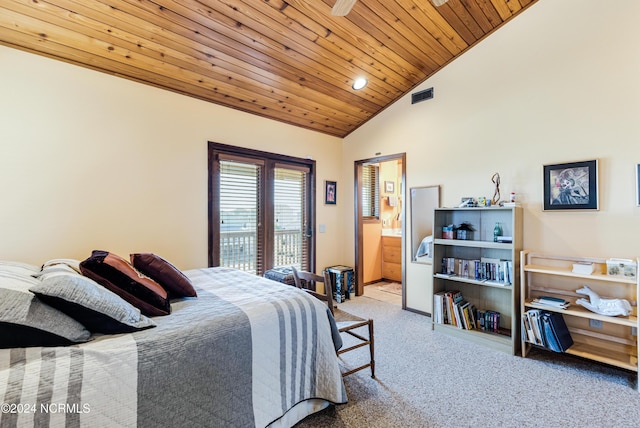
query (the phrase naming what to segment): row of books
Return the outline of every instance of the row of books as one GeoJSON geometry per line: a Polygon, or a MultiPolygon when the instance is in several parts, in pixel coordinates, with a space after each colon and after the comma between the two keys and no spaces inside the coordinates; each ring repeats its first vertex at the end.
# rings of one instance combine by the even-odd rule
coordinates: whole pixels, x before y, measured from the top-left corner
{"type": "Polygon", "coordinates": [[[442,266],[441,273],[447,275],[454,275],[464,278],[468,278],[480,281],[490,281],[505,285],[509,285],[513,283],[513,264],[511,260],[505,260],[494,258],[489,258],[483,257],[479,260],[469,260],[450,257],[444,257],[442,260],[442,266]]]}
{"type": "Polygon", "coordinates": [[[535,309],[531,309],[522,314],[522,336],[524,341],[543,347],[555,352],[564,352],[574,344],[562,314],[555,312],[548,312],[535,309]]]}
{"type": "Polygon", "coordinates": [[[484,311],[479,310],[472,304],[465,300],[461,292],[457,290],[438,292],[434,294],[434,303],[433,318],[434,322],[441,324],[449,324],[462,329],[473,330],[482,330],[496,332],[500,331],[500,313],[495,311],[488,310],[484,311]]]}
{"type": "Polygon", "coordinates": [[[566,309],[570,306],[570,302],[564,299],[548,296],[540,296],[533,299],[533,302],[542,305],[547,306],[558,309],[566,309]]]}

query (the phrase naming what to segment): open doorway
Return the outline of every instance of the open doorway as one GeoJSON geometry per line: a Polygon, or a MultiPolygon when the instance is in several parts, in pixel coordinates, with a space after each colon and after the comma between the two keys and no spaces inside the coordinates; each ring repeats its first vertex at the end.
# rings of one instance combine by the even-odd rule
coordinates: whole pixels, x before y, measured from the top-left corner
{"type": "Polygon", "coordinates": [[[405,196],[406,154],[402,153],[354,161],[356,191],[354,196],[355,248],[356,295],[364,295],[364,286],[382,281],[399,284],[402,298],[402,307],[406,308],[405,277],[405,234],[406,229],[405,214],[406,200],[405,196]]]}

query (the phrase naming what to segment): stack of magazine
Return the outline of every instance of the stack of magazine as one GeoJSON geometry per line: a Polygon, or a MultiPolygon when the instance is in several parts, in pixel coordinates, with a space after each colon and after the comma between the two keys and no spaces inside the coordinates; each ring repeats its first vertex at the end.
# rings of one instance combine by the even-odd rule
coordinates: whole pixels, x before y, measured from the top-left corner
{"type": "Polygon", "coordinates": [[[547,306],[558,309],[565,309],[570,306],[570,302],[563,299],[549,296],[541,296],[534,299],[533,298],[533,302],[542,305],[547,306]]]}
{"type": "Polygon", "coordinates": [[[531,309],[522,314],[522,336],[524,341],[543,347],[555,352],[565,352],[574,343],[563,317],[559,312],[547,312],[536,309],[531,309]]]}

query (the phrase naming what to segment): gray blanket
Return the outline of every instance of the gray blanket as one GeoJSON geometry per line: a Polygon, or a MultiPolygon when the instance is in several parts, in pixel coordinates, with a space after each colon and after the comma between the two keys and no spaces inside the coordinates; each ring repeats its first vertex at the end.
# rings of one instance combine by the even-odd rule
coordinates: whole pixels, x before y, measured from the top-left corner
{"type": "Polygon", "coordinates": [[[12,403],[14,412],[0,412],[0,426],[75,427],[87,426],[124,427],[263,427],[277,421],[298,403],[315,398],[335,403],[347,402],[335,352],[331,321],[325,305],[300,290],[226,267],[187,271],[198,292],[198,298],[173,301],[171,315],[153,318],[158,327],[134,333],[98,337],[91,342],[77,346],[65,347],[0,350],[0,396],[4,403],[12,403]]]}

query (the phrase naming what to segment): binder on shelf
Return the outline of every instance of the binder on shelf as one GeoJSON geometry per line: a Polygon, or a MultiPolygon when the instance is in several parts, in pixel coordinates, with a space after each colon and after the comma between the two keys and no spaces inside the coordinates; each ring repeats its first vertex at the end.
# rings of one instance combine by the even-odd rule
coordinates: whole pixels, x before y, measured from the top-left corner
{"type": "Polygon", "coordinates": [[[563,317],[561,313],[556,313],[542,312],[541,317],[542,327],[547,347],[549,349],[555,352],[565,352],[574,343],[563,317]]]}
{"type": "Polygon", "coordinates": [[[563,317],[561,313],[555,312],[546,312],[535,309],[531,309],[521,315],[524,329],[523,336],[526,341],[546,348],[555,352],[565,352],[574,343],[563,317]]]}

